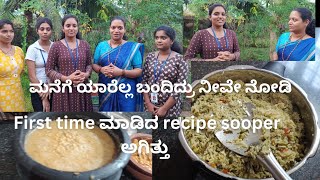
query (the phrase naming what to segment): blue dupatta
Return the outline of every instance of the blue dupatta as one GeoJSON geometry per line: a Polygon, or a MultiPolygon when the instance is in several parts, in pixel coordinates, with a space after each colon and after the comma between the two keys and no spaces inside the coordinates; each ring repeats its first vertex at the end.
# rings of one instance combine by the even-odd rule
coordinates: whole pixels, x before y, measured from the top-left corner
{"type": "Polygon", "coordinates": [[[290,42],[290,34],[289,32],[281,35],[279,39],[276,47],[276,51],[278,56],[278,60],[281,61],[286,61],[284,60],[293,61],[314,61],[315,59],[315,39],[313,38],[309,38],[307,39],[290,42]]]}
{"type": "MultiPolygon", "coordinates": [[[[110,83],[114,79],[118,80],[118,84],[122,83],[131,85],[131,91],[128,93],[132,93],[134,95],[132,99],[130,98],[125,98],[123,93],[118,91],[115,93],[111,93],[107,92],[103,93],[99,93],[99,111],[120,111],[124,112],[133,111],[143,111],[143,95],[136,92],[136,84],[141,82],[142,77],[141,76],[137,78],[133,79],[120,76],[121,77],[110,78],[99,72],[99,83],[103,83],[106,84],[110,83]],[[125,106],[129,108],[120,108],[125,106]]],[[[113,49],[111,48],[106,52],[100,56],[98,60],[98,64],[103,67],[108,65],[111,63],[115,65],[119,68],[129,70],[133,69],[132,62],[134,57],[136,53],[140,53],[143,60],[144,47],[143,44],[132,42],[127,42],[113,49]]]]}

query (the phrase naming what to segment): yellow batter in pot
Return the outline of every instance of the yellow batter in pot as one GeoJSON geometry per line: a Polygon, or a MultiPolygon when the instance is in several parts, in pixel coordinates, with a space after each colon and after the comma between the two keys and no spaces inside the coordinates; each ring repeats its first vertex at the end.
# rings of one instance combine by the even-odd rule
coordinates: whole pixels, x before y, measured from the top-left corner
{"type": "Polygon", "coordinates": [[[25,142],[25,149],[28,155],[34,160],[43,165],[53,169],[71,172],[81,172],[93,170],[101,167],[111,162],[116,155],[116,146],[114,141],[110,135],[96,126],[92,129],[58,129],[58,124],[56,121],[52,121],[50,125],[53,129],[38,129],[34,130],[27,135],[25,142]]]}

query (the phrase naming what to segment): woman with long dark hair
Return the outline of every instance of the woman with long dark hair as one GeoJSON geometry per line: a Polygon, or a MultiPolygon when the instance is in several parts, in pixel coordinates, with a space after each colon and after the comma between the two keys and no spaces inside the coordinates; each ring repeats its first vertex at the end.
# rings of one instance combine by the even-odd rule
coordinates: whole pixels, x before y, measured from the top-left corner
{"type": "MultiPolygon", "coordinates": [[[[80,36],[78,26],[79,28],[77,16],[71,15],[66,15],[62,20],[62,36],[61,40],[54,43],[49,51],[48,60],[46,67],[46,73],[50,80],[52,82],[57,79],[61,80],[62,82],[66,82],[67,80],[71,80],[73,85],[76,85],[80,83],[86,83],[92,71],[90,46],[86,41],[82,40],[80,36]]],[[[52,111],[69,111],[73,112],[82,111],[93,111],[91,95],[87,93],[81,93],[77,92],[76,86],[73,86],[72,93],[67,92],[53,93],[52,102],[52,111]]]]}
{"type": "MultiPolygon", "coordinates": [[[[165,26],[161,26],[156,29],[154,33],[155,43],[158,51],[149,53],[146,58],[146,61],[143,70],[143,84],[147,84],[150,86],[154,84],[161,85],[162,80],[169,80],[172,84],[179,83],[183,83],[183,81],[187,79],[188,67],[187,62],[183,59],[182,52],[181,48],[175,40],[176,37],[175,32],[171,27],[165,26]]],[[[178,117],[181,112],[181,100],[180,93],[174,92],[169,93],[165,93],[161,91],[157,93],[144,93],[145,109],[149,112],[160,117],[178,117]]]]}

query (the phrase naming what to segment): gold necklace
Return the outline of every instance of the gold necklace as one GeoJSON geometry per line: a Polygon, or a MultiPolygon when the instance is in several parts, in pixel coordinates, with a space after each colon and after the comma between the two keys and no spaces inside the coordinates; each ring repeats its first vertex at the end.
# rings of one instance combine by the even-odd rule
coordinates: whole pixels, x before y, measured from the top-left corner
{"type": "MultiPolygon", "coordinates": [[[[115,48],[119,47],[118,53],[114,62],[114,65],[116,65],[118,58],[119,55],[122,47],[122,41],[121,44],[115,47],[115,48]]],[[[111,64],[110,60],[110,56],[111,52],[108,56],[108,60],[109,66],[111,64]]],[[[112,49],[111,40],[110,42],[110,46],[112,49]]]]}
{"type": "Polygon", "coordinates": [[[8,55],[8,53],[12,51],[12,44],[10,48],[6,53],[2,48],[0,48],[3,53],[7,55],[8,55]]]}
{"type": "MultiPolygon", "coordinates": [[[[289,54],[287,58],[285,60],[284,57],[284,52],[286,47],[289,42],[290,44],[290,41],[287,42],[284,47],[282,53],[282,60],[284,61],[288,61],[291,55],[300,43],[306,34],[304,35],[298,39],[298,42],[291,52],[289,54]]],[[[292,33],[289,38],[289,41],[291,39],[292,35],[292,33]]]]}

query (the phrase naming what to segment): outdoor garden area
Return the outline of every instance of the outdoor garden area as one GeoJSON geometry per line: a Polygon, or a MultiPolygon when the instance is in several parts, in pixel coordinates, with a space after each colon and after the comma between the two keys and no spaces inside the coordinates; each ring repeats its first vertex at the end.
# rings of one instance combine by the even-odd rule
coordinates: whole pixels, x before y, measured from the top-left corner
{"type": "MultiPolygon", "coordinates": [[[[96,46],[99,42],[110,39],[109,30],[110,19],[115,16],[122,16],[127,20],[126,25],[126,35],[129,41],[142,42],[145,46],[145,55],[149,52],[155,51],[153,33],[155,29],[161,25],[167,25],[173,27],[177,34],[177,39],[182,45],[182,26],[183,22],[182,11],[183,0],[139,0],[135,1],[129,0],[9,0],[0,0],[0,19],[8,19],[14,22],[15,30],[15,36],[13,45],[21,47],[25,53],[27,48],[38,39],[35,28],[35,24],[38,17],[47,17],[52,20],[54,29],[53,30],[52,41],[60,40],[61,30],[61,19],[66,14],[72,14],[77,16],[80,23],[79,30],[82,34],[82,38],[90,44],[92,53],[94,52],[96,46]]],[[[25,96],[27,111],[33,111],[30,99],[29,82],[26,66],[22,78],[22,83],[25,96]]],[[[97,75],[94,71],[91,76],[92,81],[97,83],[97,75]]]]}

